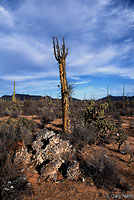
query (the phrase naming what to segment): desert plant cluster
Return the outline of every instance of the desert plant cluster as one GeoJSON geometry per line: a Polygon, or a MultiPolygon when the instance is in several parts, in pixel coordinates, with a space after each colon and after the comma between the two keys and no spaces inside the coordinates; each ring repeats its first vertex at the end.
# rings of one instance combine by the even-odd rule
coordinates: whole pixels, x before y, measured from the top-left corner
{"type": "MultiPolygon", "coordinates": [[[[67,173],[76,174],[73,172],[69,172],[69,170],[73,170],[73,166],[70,167],[70,163],[76,162],[79,173],[78,177],[75,177],[70,184],[82,184],[92,190],[93,186],[96,194],[98,191],[98,199],[104,199],[104,196],[107,192],[122,193],[132,192],[132,188],[134,177],[132,173],[130,173],[134,168],[133,162],[134,146],[134,103],[133,98],[129,99],[124,97],[124,88],[123,91],[123,97],[118,100],[112,100],[112,97],[108,95],[106,98],[98,100],[80,100],[70,97],[71,89],[67,83],[65,63],[66,57],[68,54],[68,50],[65,50],[65,43],[63,38],[62,48],[59,47],[58,38],[55,43],[55,38],[53,38],[54,55],[59,65],[59,73],[61,84],[61,98],[54,99],[48,96],[43,97],[37,100],[29,99],[25,99],[21,100],[16,98],[15,91],[15,81],[14,84],[14,92],[11,100],[0,98],[0,196],[2,200],[11,199],[46,199],[42,195],[41,184],[48,184],[47,177],[45,180],[40,176],[42,169],[49,174],[48,172],[52,156],[54,165],[58,161],[51,154],[51,152],[46,151],[50,154],[45,161],[40,160],[40,165],[35,166],[35,170],[38,177],[38,182],[35,188],[35,182],[32,184],[27,177],[24,168],[23,163],[15,161],[17,153],[22,151],[23,146],[28,156],[29,153],[30,161],[31,163],[34,159],[38,161],[36,153],[40,154],[47,145],[52,146],[55,141],[61,141],[73,149],[73,157],[70,152],[68,154],[63,153],[60,163],[60,168],[57,167],[56,176],[55,180],[58,181],[58,184],[67,183],[67,173]],[[53,138],[49,136],[49,140],[44,139],[46,136],[40,136],[36,133],[41,133],[48,128],[50,132],[54,136],[53,138]],[[36,196],[37,185],[40,190],[40,195],[36,196]],[[100,189],[104,190],[101,194],[99,193],[100,189]],[[54,135],[50,130],[55,131],[54,135]],[[33,144],[37,144],[36,145],[34,150],[33,144]],[[57,178],[60,173],[60,179],[57,178]]],[[[60,149],[64,152],[63,146],[61,145],[60,149]]],[[[31,165],[29,163],[26,170],[28,170],[31,165]]],[[[78,192],[72,190],[74,194],[78,192]]],[[[86,199],[90,197],[90,192],[89,196],[84,198],[86,199]]],[[[58,152],[57,147],[55,152],[58,152]]]]}
{"type": "MultiPolygon", "coordinates": [[[[64,129],[60,126],[61,131],[57,131],[62,139],[71,141],[70,142],[76,150],[76,157],[80,164],[80,168],[83,178],[80,178],[81,182],[84,178],[88,182],[88,178],[92,179],[97,188],[102,187],[107,190],[111,190],[114,188],[125,188],[125,190],[130,190],[129,182],[127,180],[122,184],[121,173],[117,164],[117,159],[109,155],[108,151],[106,152],[98,150],[93,152],[90,158],[90,154],[86,158],[82,155],[85,148],[93,149],[97,147],[103,148],[108,150],[109,146],[115,147],[112,150],[118,153],[119,157],[123,155],[124,159],[129,153],[129,157],[124,161],[130,165],[133,161],[133,156],[134,152],[133,143],[128,140],[130,136],[132,137],[134,127],[130,127],[126,128],[122,127],[122,117],[133,117],[132,113],[133,111],[132,102],[124,109],[121,105],[122,102],[110,102],[110,107],[107,101],[100,101],[102,100],[94,101],[86,100],[86,105],[84,101],[70,99],[70,110],[71,134],[65,134],[64,129]],[[126,115],[122,114],[123,111],[128,113],[126,115]],[[108,178],[111,173],[110,179],[108,178]]],[[[5,194],[2,189],[6,183],[17,179],[22,176],[21,164],[19,167],[14,161],[15,153],[20,149],[24,142],[30,152],[31,148],[31,144],[36,134],[37,131],[43,129],[45,125],[57,119],[62,119],[62,111],[61,100],[53,99],[46,101],[45,98],[42,100],[32,100],[13,102],[12,101],[0,100],[1,119],[0,122],[0,152],[1,158],[0,162],[1,180],[0,184],[1,190],[1,195],[3,199],[9,197],[7,193],[5,194]]],[[[17,183],[20,196],[20,200],[23,195],[32,195],[32,188],[28,188],[28,182],[24,181],[24,183],[17,183]]],[[[12,198],[10,199],[16,198],[18,191],[14,191],[12,194],[8,193],[12,198]]]]}

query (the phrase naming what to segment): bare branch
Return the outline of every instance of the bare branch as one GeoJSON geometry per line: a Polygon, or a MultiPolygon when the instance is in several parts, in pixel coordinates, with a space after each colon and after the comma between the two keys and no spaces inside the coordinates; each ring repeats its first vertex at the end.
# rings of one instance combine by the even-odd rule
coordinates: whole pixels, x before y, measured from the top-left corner
{"type": "Polygon", "coordinates": [[[60,51],[58,39],[56,37],[57,45],[56,46],[58,59],[60,60],[60,51]]]}
{"type": "Polygon", "coordinates": [[[67,57],[68,53],[68,47],[65,54],[65,59],[67,57]]]}
{"type": "Polygon", "coordinates": [[[53,45],[55,58],[58,62],[58,58],[56,54],[55,41],[55,37],[53,35],[53,45]]]}
{"type": "Polygon", "coordinates": [[[68,53],[68,47],[66,51],[65,47],[65,42],[63,37],[63,41],[62,46],[60,49],[58,40],[56,37],[56,45],[55,42],[55,37],[53,37],[53,43],[54,53],[55,59],[59,62],[63,59],[65,59],[67,57],[68,53]]]}
{"type": "Polygon", "coordinates": [[[62,50],[62,55],[65,59],[65,44],[64,39],[63,37],[63,41],[62,50]]]}

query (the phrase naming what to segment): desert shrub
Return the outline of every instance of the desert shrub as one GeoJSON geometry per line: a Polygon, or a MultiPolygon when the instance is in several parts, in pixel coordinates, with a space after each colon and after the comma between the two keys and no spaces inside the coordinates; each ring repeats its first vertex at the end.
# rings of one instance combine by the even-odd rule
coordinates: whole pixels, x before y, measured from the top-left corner
{"type": "MultiPolygon", "coordinates": [[[[13,125],[9,124],[9,120],[8,123],[3,122],[1,123],[0,124],[0,139],[2,144],[5,144],[6,147],[6,144],[8,144],[13,141],[14,141],[15,137],[16,139],[15,126],[12,124],[13,125]]],[[[4,147],[3,146],[5,145],[2,146],[0,147],[4,147]]]]}
{"type": "Polygon", "coordinates": [[[6,116],[11,116],[11,110],[10,112],[9,108],[5,108],[5,111],[1,112],[1,116],[3,117],[6,116]]]}
{"type": "Polygon", "coordinates": [[[1,148],[4,148],[3,150],[1,149],[1,151],[6,151],[5,147],[6,149],[7,144],[9,145],[15,141],[20,139],[20,138],[24,140],[25,144],[27,145],[32,141],[33,137],[33,133],[36,129],[36,124],[32,121],[22,118],[18,119],[17,121],[11,118],[10,118],[6,121],[8,122],[1,122],[0,125],[0,138],[1,148]]]}
{"type": "Polygon", "coordinates": [[[23,106],[23,102],[17,102],[15,103],[11,101],[1,101],[0,104],[0,115],[1,117],[8,116],[16,118],[18,117],[18,115],[22,114],[23,106]]]}
{"type": "Polygon", "coordinates": [[[31,193],[31,188],[28,187],[26,179],[22,178],[24,177],[24,175],[21,170],[23,169],[15,163],[13,162],[12,155],[15,153],[9,151],[8,148],[11,145],[20,138],[21,138],[25,137],[26,141],[27,135],[23,135],[22,132],[17,130],[17,125],[13,119],[10,119],[6,122],[4,122],[0,123],[0,195],[1,199],[5,200],[8,199],[10,200],[15,199],[22,199],[23,194],[27,195],[31,193]]]}
{"type": "Polygon", "coordinates": [[[39,107],[37,103],[37,101],[32,100],[28,100],[24,102],[23,113],[25,115],[35,115],[39,113],[39,107]]]}
{"type": "Polygon", "coordinates": [[[118,112],[114,112],[113,115],[114,119],[120,121],[121,117],[120,119],[120,113],[118,112]]]}
{"type": "Polygon", "coordinates": [[[134,109],[133,111],[131,107],[130,114],[130,116],[134,116],[134,109]]]}
{"type": "Polygon", "coordinates": [[[0,100],[0,115],[1,117],[5,116],[9,116],[9,110],[5,110],[8,108],[9,104],[10,103],[6,103],[5,101],[0,100]]]}
{"type": "Polygon", "coordinates": [[[66,139],[70,141],[70,142],[73,146],[74,147],[79,151],[80,150],[86,145],[88,144],[90,145],[95,143],[96,134],[97,134],[95,127],[93,125],[87,126],[84,125],[84,126],[81,125],[76,123],[72,129],[72,133],[70,134],[65,134],[62,132],[60,136],[62,139],[66,139]]]}
{"type": "Polygon", "coordinates": [[[121,116],[130,116],[130,111],[126,108],[124,109],[119,109],[119,112],[121,116]]]}
{"type": "Polygon", "coordinates": [[[47,102],[43,99],[41,100],[28,100],[24,102],[24,106],[23,113],[25,115],[38,115],[42,116],[46,114],[47,116],[47,112],[49,115],[49,113],[51,114],[50,110],[51,111],[53,111],[58,109],[59,108],[55,107],[55,102],[54,104],[53,100],[51,104],[49,101],[47,102]]]}
{"type": "Polygon", "coordinates": [[[3,162],[0,166],[0,196],[2,200],[13,200],[11,199],[21,200],[23,196],[27,196],[32,194],[32,188],[26,183],[28,183],[26,179],[23,177],[25,177],[22,171],[22,168],[15,163],[12,163],[10,158],[9,155],[3,155],[0,159],[4,161],[3,162]],[[6,156],[6,160],[3,160],[5,158],[2,157],[6,156]]]}
{"type": "Polygon", "coordinates": [[[29,120],[25,118],[22,118],[18,119],[18,120],[16,124],[17,129],[21,131],[21,128],[25,128],[27,130],[31,132],[34,132],[35,131],[37,127],[36,123],[31,120],[29,120]]]}
{"type": "Polygon", "coordinates": [[[104,150],[100,151],[95,152],[93,156],[85,160],[80,160],[80,167],[82,174],[86,177],[91,177],[93,180],[95,185],[99,188],[106,188],[112,190],[112,188],[118,186],[120,181],[119,172],[117,168],[117,165],[115,160],[109,156],[108,156],[104,150]]]}
{"type": "Polygon", "coordinates": [[[61,105],[57,105],[54,110],[55,118],[57,119],[58,118],[62,118],[62,109],[61,105]]]}
{"type": "Polygon", "coordinates": [[[134,162],[134,158],[133,160],[134,154],[134,143],[132,142],[126,142],[121,152],[121,153],[125,154],[129,154],[130,156],[129,163],[134,162]]]}
{"type": "Polygon", "coordinates": [[[13,118],[18,118],[19,114],[18,111],[14,111],[9,115],[13,118]]]}
{"type": "Polygon", "coordinates": [[[89,144],[90,145],[95,143],[96,134],[97,134],[95,127],[93,125],[87,126],[83,126],[75,125],[73,129],[73,132],[71,136],[71,142],[72,144],[76,144],[78,145],[80,149],[87,144],[89,144]]]}
{"type": "Polygon", "coordinates": [[[50,108],[46,108],[44,113],[42,114],[41,121],[43,124],[48,123],[51,121],[55,120],[56,118],[55,111],[54,110],[50,108]]]}

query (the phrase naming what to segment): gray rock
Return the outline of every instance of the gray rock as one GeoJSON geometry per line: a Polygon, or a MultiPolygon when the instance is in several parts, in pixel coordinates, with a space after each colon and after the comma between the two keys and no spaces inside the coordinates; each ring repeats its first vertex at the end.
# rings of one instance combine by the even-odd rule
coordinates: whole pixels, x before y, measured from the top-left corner
{"type": "Polygon", "coordinates": [[[75,179],[79,176],[80,172],[79,167],[79,163],[74,159],[75,157],[75,151],[70,144],[69,141],[62,140],[58,134],[56,135],[53,131],[49,131],[45,128],[40,132],[38,134],[35,141],[34,141],[32,146],[35,153],[33,156],[34,165],[41,175],[46,178],[50,178],[52,180],[56,181],[57,179],[57,172],[60,170],[64,177],[71,179],[75,179]]]}
{"type": "Polygon", "coordinates": [[[33,153],[28,153],[26,146],[24,145],[21,150],[16,153],[15,158],[15,162],[23,162],[23,164],[33,165],[38,172],[41,176],[47,179],[48,178],[54,181],[57,181],[59,171],[63,176],[64,177],[70,179],[76,179],[80,176],[79,164],[76,160],[75,158],[75,154],[76,154],[75,150],[69,142],[60,138],[60,137],[57,133],[57,135],[52,131],[50,131],[45,128],[39,132],[36,137],[32,144],[33,153]]]}

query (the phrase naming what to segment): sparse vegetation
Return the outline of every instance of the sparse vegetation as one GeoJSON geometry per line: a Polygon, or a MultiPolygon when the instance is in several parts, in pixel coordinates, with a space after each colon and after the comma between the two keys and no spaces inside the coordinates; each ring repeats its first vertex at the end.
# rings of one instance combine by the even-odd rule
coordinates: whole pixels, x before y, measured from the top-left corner
{"type": "Polygon", "coordinates": [[[103,151],[99,151],[94,153],[92,156],[93,157],[89,157],[85,160],[81,160],[80,165],[82,172],[87,177],[92,177],[95,185],[99,188],[106,188],[112,191],[114,187],[117,187],[117,185],[119,186],[120,179],[119,174],[118,168],[117,167],[116,160],[115,160],[108,155],[105,151],[104,149],[103,151]]]}
{"type": "Polygon", "coordinates": [[[7,122],[1,122],[0,125],[0,176],[0,193],[1,199],[5,200],[8,199],[10,200],[15,199],[21,199],[24,195],[26,196],[32,194],[32,188],[27,185],[27,180],[23,179],[24,174],[22,172],[22,167],[19,165],[13,162],[14,156],[19,144],[18,145],[17,141],[22,141],[22,139],[24,140],[26,144],[27,144],[32,141],[32,134],[30,134],[30,131],[33,131],[33,126],[30,126],[30,122],[28,120],[26,123],[26,119],[22,120],[15,121],[14,119],[10,118],[9,118],[7,122]],[[11,190],[8,188],[12,187],[12,189],[11,190]]]}
{"type": "MultiPolygon", "coordinates": [[[[109,190],[111,191],[116,188],[123,190],[130,190],[129,183],[130,176],[123,179],[122,178],[122,170],[118,159],[122,156],[123,164],[127,169],[128,162],[132,163],[131,169],[133,166],[133,151],[132,146],[129,141],[129,136],[133,137],[133,126],[128,126],[128,129],[122,126],[124,118],[133,117],[133,109],[132,102],[129,100],[129,104],[125,104],[125,109],[122,108],[122,101],[110,101],[109,105],[104,101],[96,101],[94,100],[90,101],[86,100],[86,105],[84,101],[71,99],[70,104],[70,117],[72,128],[72,134],[64,134],[64,132],[59,132],[61,138],[69,140],[72,145],[76,150],[76,156],[78,158],[82,175],[86,180],[88,185],[91,178],[94,184],[94,185],[105,190],[109,190]],[[79,154],[84,151],[85,147],[91,149],[97,148],[99,148],[93,154],[87,153],[88,157],[84,157],[79,158],[79,154]],[[99,150],[103,145],[107,150],[106,152],[99,150]],[[115,147],[113,150],[114,155],[111,150],[106,147],[110,144],[110,148],[115,147]],[[109,157],[109,151],[113,155],[109,157]],[[130,158],[126,158],[128,153],[130,158]]],[[[22,199],[23,195],[32,195],[32,188],[27,185],[27,181],[21,182],[19,178],[23,175],[21,166],[17,165],[12,161],[15,153],[15,148],[11,154],[8,148],[22,139],[30,152],[31,149],[31,144],[35,136],[36,138],[37,129],[40,129],[54,120],[62,118],[62,108],[60,99],[51,99],[51,103],[48,96],[47,98],[47,102],[45,98],[40,100],[29,100],[13,102],[11,101],[0,101],[1,120],[0,123],[0,153],[1,157],[0,162],[0,167],[1,171],[0,176],[1,180],[0,185],[2,198],[17,199],[16,195],[19,194],[20,199],[22,199]],[[7,183],[14,180],[17,184],[19,189],[15,189],[12,194],[3,192],[3,187],[7,187],[7,183]],[[36,121],[40,121],[40,126],[36,121]]]]}

